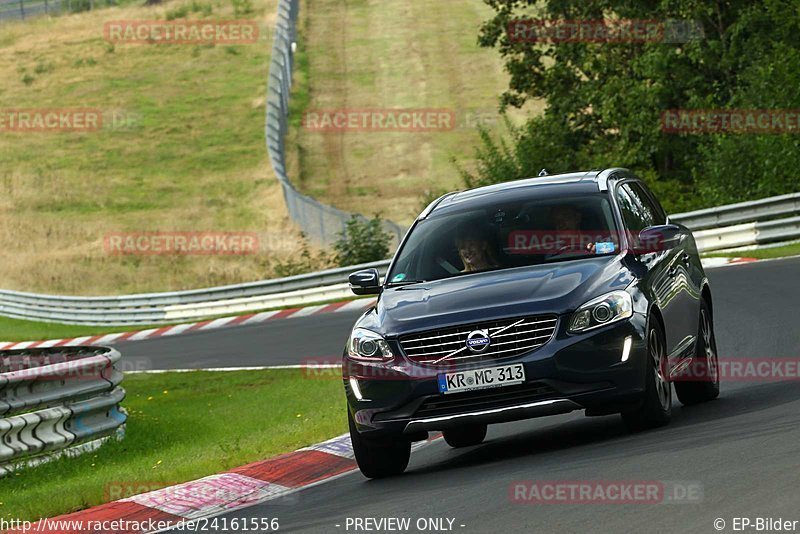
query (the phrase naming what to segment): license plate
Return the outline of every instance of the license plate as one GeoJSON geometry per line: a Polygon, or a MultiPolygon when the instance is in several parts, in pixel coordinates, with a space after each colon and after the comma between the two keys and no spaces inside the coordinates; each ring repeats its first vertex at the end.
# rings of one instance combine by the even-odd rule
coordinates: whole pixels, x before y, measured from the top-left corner
{"type": "Polygon", "coordinates": [[[439,391],[446,394],[450,393],[468,391],[519,384],[525,382],[525,372],[522,364],[514,364],[505,366],[469,370],[442,374],[438,374],[439,391]]]}

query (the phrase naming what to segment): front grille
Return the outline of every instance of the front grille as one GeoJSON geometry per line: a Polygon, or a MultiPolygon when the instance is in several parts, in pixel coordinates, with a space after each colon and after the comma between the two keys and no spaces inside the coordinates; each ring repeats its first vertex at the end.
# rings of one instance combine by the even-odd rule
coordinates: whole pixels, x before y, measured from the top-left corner
{"type": "Polygon", "coordinates": [[[511,406],[548,398],[556,396],[558,392],[546,384],[539,382],[532,382],[503,388],[450,394],[428,398],[415,412],[414,417],[426,417],[445,416],[511,406]]]}
{"type": "Polygon", "coordinates": [[[407,357],[413,362],[427,365],[448,366],[464,363],[471,363],[516,356],[529,352],[546,344],[554,333],[557,321],[556,315],[509,319],[465,325],[444,329],[434,330],[399,337],[400,344],[407,357]],[[468,335],[475,330],[488,330],[491,343],[481,352],[473,352],[466,345],[468,335]]]}

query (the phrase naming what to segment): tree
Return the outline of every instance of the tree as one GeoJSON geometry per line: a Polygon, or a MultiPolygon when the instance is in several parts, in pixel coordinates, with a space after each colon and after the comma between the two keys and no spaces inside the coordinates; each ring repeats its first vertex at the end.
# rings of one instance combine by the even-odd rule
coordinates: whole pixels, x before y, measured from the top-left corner
{"type": "Polygon", "coordinates": [[[496,14],[481,27],[479,44],[499,50],[510,76],[509,88],[500,99],[501,107],[522,105],[530,98],[544,98],[548,104],[543,115],[530,120],[523,128],[511,132],[507,147],[483,132],[477,171],[463,173],[468,183],[536,175],[543,166],[552,172],[621,165],[634,169],[664,196],[668,209],[690,208],[711,202],[728,202],[799,189],[798,172],[787,166],[780,168],[781,157],[794,164],[799,141],[793,134],[669,134],[661,129],[662,112],[673,109],[800,108],[800,94],[794,89],[800,77],[800,20],[797,3],[789,0],[660,0],[606,0],[589,2],[562,0],[484,0],[496,14]],[[695,38],[636,42],[531,41],[511,32],[516,21],[534,19],[555,21],[661,20],[667,29],[676,27],[676,20],[702,31],[695,38]],[[686,193],[695,190],[705,193],[707,201],[686,193]]]}

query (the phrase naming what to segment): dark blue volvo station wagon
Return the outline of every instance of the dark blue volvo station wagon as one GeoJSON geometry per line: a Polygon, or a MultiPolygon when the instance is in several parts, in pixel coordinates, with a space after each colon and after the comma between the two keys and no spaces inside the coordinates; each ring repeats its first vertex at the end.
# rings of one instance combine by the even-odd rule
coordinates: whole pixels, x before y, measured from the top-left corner
{"type": "Polygon", "coordinates": [[[357,320],[344,353],[343,373],[351,435],[358,465],[366,477],[377,478],[400,474],[408,465],[411,443],[426,439],[429,431],[442,431],[446,442],[453,447],[477,446],[485,437],[488,424],[583,410],[589,415],[620,414],[631,430],[667,424],[670,420],[673,387],[683,405],[714,399],[719,393],[718,364],[714,337],[712,295],[690,230],[669,220],[654,194],[628,170],[618,168],[534,178],[447,194],[430,204],[418,217],[400,245],[382,282],[375,268],[352,273],[349,286],[357,295],[378,294],[376,305],[357,320]]]}

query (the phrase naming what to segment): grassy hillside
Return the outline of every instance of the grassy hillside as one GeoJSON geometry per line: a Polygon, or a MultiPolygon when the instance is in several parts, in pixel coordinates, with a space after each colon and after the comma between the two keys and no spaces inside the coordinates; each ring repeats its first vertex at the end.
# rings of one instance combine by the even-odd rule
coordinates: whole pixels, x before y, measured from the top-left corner
{"type": "MultiPolygon", "coordinates": [[[[478,26],[490,17],[492,11],[481,1],[451,0],[306,0],[301,6],[301,57],[295,90],[293,146],[295,150],[292,174],[304,191],[344,209],[370,214],[380,210],[386,218],[408,223],[418,213],[424,195],[460,187],[460,181],[450,158],[456,157],[460,163],[469,167],[477,137],[477,124],[481,123],[493,130],[503,128],[496,112],[498,97],[509,81],[496,50],[481,49],[477,44],[478,26]],[[455,112],[456,128],[447,132],[323,132],[304,130],[300,120],[304,111],[326,110],[345,108],[365,109],[384,108],[446,108],[455,112]]],[[[541,105],[533,104],[513,118],[538,111],[541,105]]]]}
{"type": "Polygon", "coordinates": [[[0,287],[77,294],[99,294],[198,287],[271,277],[276,263],[298,252],[298,235],[289,223],[278,186],[269,167],[263,139],[264,97],[276,0],[252,0],[253,12],[237,17],[256,20],[262,35],[256,44],[206,46],[186,45],[109,44],[103,37],[104,22],[115,20],[160,20],[178,18],[234,19],[232,0],[177,0],[154,7],[128,6],[21,23],[4,23],[0,37],[0,108],[95,108],[121,111],[132,121],[123,128],[107,128],[94,132],[33,133],[0,131],[0,248],[6,261],[0,262],[0,287]],[[154,231],[246,231],[259,233],[260,253],[252,256],[110,256],[103,248],[103,236],[110,232],[150,232],[154,231]]]}
{"type": "MultiPolygon", "coordinates": [[[[104,294],[189,288],[259,279],[285,272],[285,263],[300,257],[299,234],[288,220],[278,186],[270,170],[263,142],[264,93],[277,0],[252,0],[253,12],[238,18],[255,19],[262,30],[258,44],[208,46],[109,44],[103,37],[104,23],[114,20],[161,20],[179,18],[235,19],[234,0],[174,0],[149,8],[138,1],[120,7],[4,25],[0,40],[0,109],[88,107],[120,112],[131,124],[92,132],[37,133],[0,131],[0,246],[10,260],[0,263],[0,288],[76,294],[104,294]],[[103,238],[111,232],[252,231],[259,234],[260,253],[248,256],[114,256],[105,252],[103,238]]],[[[489,14],[483,3],[458,0],[305,0],[302,5],[297,80],[293,103],[295,127],[289,138],[291,175],[306,193],[343,208],[407,222],[416,214],[424,196],[460,186],[451,157],[469,166],[478,124],[500,129],[495,99],[508,82],[497,54],[476,46],[477,27],[489,14]],[[302,130],[302,111],[325,108],[446,108],[455,113],[455,129],[441,132],[324,133],[302,130]]]]}

